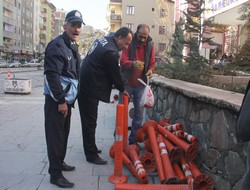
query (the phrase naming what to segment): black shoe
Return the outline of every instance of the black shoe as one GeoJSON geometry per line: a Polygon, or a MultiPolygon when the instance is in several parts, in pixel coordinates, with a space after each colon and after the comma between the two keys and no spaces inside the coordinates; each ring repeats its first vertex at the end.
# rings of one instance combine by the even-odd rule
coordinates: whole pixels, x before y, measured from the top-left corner
{"type": "Polygon", "coordinates": [[[59,186],[57,187],[66,188],[72,188],[74,185],[75,184],[69,181],[65,178],[62,176],[56,179],[52,179],[54,178],[50,177],[50,183],[59,186]]]}
{"type": "Polygon", "coordinates": [[[75,166],[73,166],[67,165],[64,161],[62,164],[62,171],[71,171],[75,170],[75,166]]]}
{"type": "Polygon", "coordinates": [[[99,149],[97,151],[98,154],[102,153],[102,151],[103,150],[99,149]]]}
{"type": "Polygon", "coordinates": [[[107,161],[99,157],[93,160],[87,160],[88,162],[98,165],[103,165],[107,164],[107,161]]]}

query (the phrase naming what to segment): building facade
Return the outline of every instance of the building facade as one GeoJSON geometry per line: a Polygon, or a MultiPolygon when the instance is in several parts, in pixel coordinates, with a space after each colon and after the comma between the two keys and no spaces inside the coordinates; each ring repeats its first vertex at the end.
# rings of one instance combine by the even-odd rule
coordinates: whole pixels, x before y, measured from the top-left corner
{"type": "Polygon", "coordinates": [[[174,27],[174,2],[167,0],[148,0],[146,4],[143,0],[130,1],[132,0],[110,0],[109,5],[108,15],[108,19],[110,32],[116,31],[119,27],[123,26],[127,26],[135,32],[138,25],[142,23],[148,24],[150,28],[150,36],[154,39],[156,55],[164,55],[164,53],[168,48],[169,43],[170,45],[170,40],[172,36],[174,27]]]}
{"type": "Polygon", "coordinates": [[[0,59],[9,59],[28,60],[33,58],[43,53],[47,43],[51,40],[52,36],[54,24],[54,16],[55,6],[47,0],[1,0],[0,3],[0,59]]]}

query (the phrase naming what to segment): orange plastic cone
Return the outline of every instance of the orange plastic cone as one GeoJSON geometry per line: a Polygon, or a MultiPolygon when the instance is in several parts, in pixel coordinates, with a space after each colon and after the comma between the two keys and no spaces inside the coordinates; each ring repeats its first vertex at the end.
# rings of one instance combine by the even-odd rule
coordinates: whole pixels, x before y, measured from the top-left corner
{"type": "Polygon", "coordinates": [[[124,113],[124,118],[123,133],[123,150],[125,150],[128,144],[128,96],[123,96],[124,113]]]}
{"type": "Polygon", "coordinates": [[[127,155],[133,163],[138,175],[138,181],[143,184],[148,184],[148,177],[146,172],[140,160],[138,155],[139,155],[140,150],[138,146],[132,144],[127,146],[125,151],[127,155]]]}
{"type": "Polygon", "coordinates": [[[162,161],[164,173],[166,180],[165,179],[165,184],[175,184],[179,183],[180,179],[178,179],[175,173],[170,161],[169,156],[165,143],[163,141],[163,136],[161,134],[157,134],[157,140],[159,148],[162,161]]]}
{"type": "Polygon", "coordinates": [[[7,78],[11,78],[11,74],[9,69],[8,71],[7,78]]]}
{"type": "Polygon", "coordinates": [[[164,173],[163,166],[162,162],[158,145],[156,137],[156,134],[155,127],[156,129],[158,125],[156,121],[152,120],[149,120],[143,124],[142,128],[147,132],[151,146],[151,149],[155,157],[155,160],[159,177],[161,183],[164,183],[166,179],[164,173]]]}
{"type": "Polygon", "coordinates": [[[115,184],[118,183],[123,183],[127,182],[128,179],[126,175],[123,175],[122,170],[122,161],[123,143],[123,134],[124,116],[124,106],[123,104],[119,104],[117,105],[116,118],[116,141],[114,147],[115,151],[114,162],[114,173],[108,177],[110,182],[115,184]]]}
{"type": "Polygon", "coordinates": [[[115,184],[115,190],[193,190],[192,185],[193,184],[173,184],[169,185],[155,184],[115,184]]]}

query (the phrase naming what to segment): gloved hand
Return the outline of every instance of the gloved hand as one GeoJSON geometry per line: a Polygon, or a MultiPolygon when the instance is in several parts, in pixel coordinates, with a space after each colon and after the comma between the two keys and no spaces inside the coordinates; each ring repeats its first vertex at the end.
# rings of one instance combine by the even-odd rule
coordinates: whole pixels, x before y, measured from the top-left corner
{"type": "Polygon", "coordinates": [[[147,71],[146,76],[150,78],[152,78],[153,73],[151,69],[147,71]]]}
{"type": "Polygon", "coordinates": [[[144,67],[144,62],[138,60],[133,62],[133,67],[140,71],[142,71],[144,67]]]}

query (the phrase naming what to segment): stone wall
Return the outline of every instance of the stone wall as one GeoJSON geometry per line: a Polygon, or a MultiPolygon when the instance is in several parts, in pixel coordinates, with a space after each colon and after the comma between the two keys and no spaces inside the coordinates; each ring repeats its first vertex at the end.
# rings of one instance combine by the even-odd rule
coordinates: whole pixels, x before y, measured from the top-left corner
{"type": "Polygon", "coordinates": [[[163,118],[166,117],[170,119],[171,123],[181,123],[183,126],[185,131],[197,137],[199,141],[199,153],[194,162],[200,167],[201,172],[213,177],[216,190],[241,190],[242,182],[242,178],[246,170],[246,144],[242,144],[237,142],[235,127],[237,113],[242,102],[243,94],[240,94],[232,92],[177,80],[169,79],[156,75],[155,74],[150,83],[155,97],[155,107],[147,110],[147,119],[152,119],[158,122],[163,118]]]}

